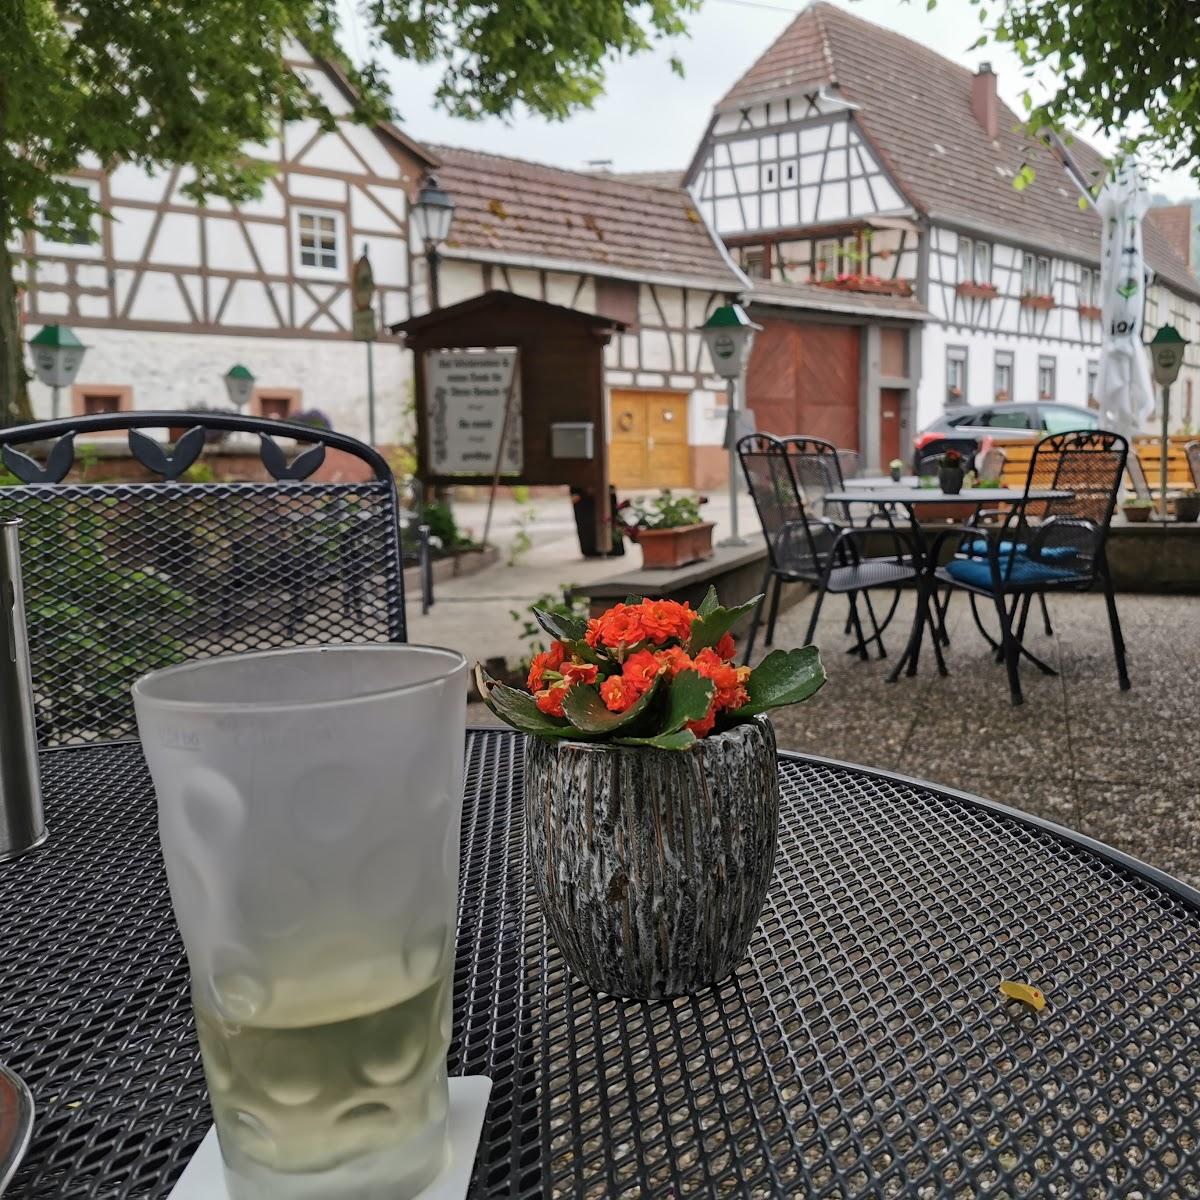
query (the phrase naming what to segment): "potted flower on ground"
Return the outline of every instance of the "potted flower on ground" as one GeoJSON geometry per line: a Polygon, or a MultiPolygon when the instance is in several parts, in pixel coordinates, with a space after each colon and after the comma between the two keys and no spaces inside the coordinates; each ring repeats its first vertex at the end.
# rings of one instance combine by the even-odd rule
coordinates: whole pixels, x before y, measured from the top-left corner
{"type": "Polygon", "coordinates": [[[707,501],[702,497],[676,496],[668,489],[664,489],[650,503],[639,497],[628,510],[633,519],[626,522],[626,532],[642,549],[643,567],[651,569],[672,569],[694,562],[711,558],[713,554],[712,540],[713,522],[703,522],[699,508],[707,501]]]}
{"type": "Polygon", "coordinates": [[[620,603],[591,621],[534,610],[538,621],[554,641],[533,659],[525,691],[503,686],[475,668],[480,695],[500,718],[526,735],[524,787],[527,842],[533,879],[549,930],[572,971],[595,990],[626,997],[655,998],[694,992],[724,980],[744,957],[766,898],[776,847],[779,807],[776,751],[768,710],[809,699],[826,679],[816,647],[772,652],[753,669],[736,665],[732,628],[759,600],[724,609],[711,588],[698,610],[669,599],[620,603]]]}
{"type": "Polygon", "coordinates": [[[1178,522],[1196,522],[1200,517],[1200,490],[1190,487],[1182,490],[1176,497],[1174,504],[1175,517],[1178,522]]]}
{"type": "Polygon", "coordinates": [[[1153,505],[1149,499],[1134,497],[1125,500],[1122,505],[1122,510],[1127,522],[1134,523],[1144,523],[1149,522],[1152,513],[1153,505]]]}
{"type": "Polygon", "coordinates": [[[963,456],[957,451],[952,449],[946,451],[939,460],[938,479],[942,492],[948,495],[954,495],[959,493],[963,486],[965,472],[963,456]]]}

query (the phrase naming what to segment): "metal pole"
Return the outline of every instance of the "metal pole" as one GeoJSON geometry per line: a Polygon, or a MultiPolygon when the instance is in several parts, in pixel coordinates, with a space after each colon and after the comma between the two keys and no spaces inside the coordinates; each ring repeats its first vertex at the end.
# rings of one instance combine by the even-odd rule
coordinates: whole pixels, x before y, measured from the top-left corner
{"type": "Polygon", "coordinates": [[[428,271],[428,295],[430,312],[436,310],[440,307],[439,289],[439,273],[440,255],[436,247],[431,245],[426,252],[428,271]]]}
{"type": "Polygon", "coordinates": [[[1160,495],[1161,519],[1164,523],[1168,520],[1167,511],[1168,467],[1169,427],[1169,385],[1163,385],[1162,392],[1161,419],[1160,472],[1160,495]]]}
{"type": "Polygon", "coordinates": [[[52,412],[52,417],[57,420],[60,415],[60,387],[54,384],[53,389],[52,412]]]}
{"type": "Polygon", "coordinates": [[[368,440],[373,447],[376,443],[376,423],[373,360],[373,341],[367,340],[366,344],[367,352],[368,421],[368,440]]]}
{"type": "Polygon", "coordinates": [[[729,465],[730,536],[722,540],[718,545],[727,546],[742,546],[748,544],[739,535],[738,504],[738,479],[739,465],[736,446],[738,425],[736,415],[738,408],[738,380],[731,376],[727,381],[727,433],[729,465]]]}

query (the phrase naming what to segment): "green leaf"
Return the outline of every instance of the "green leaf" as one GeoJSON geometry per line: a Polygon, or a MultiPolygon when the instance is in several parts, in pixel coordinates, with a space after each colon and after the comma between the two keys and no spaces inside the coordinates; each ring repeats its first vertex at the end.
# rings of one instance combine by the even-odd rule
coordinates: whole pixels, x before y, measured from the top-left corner
{"type": "Polygon", "coordinates": [[[700,617],[693,623],[687,652],[694,655],[703,648],[715,646],[722,636],[729,631],[739,618],[754,609],[761,599],[761,594],[740,605],[733,608],[718,607],[705,616],[700,617]]]}
{"type": "Polygon", "coordinates": [[[699,721],[707,714],[715,689],[713,682],[692,669],[680,672],[668,686],[666,716],[661,732],[667,734],[679,731],[690,721],[699,721]]]}
{"type": "Polygon", "coordinates": [[[644,597],[632,595],[626,595],[624,602],[625,604],[635,606],[642,603],[644,599],[644,597]]]}
{"type": "Polygon", "coordinates": [[[595,736],[610,734],[630,726],[645,713],[651,702],[658,694],[660,680],[656,679],[650,689],[634,704],[623,713],[609,711],[596,687],[578,684],[569,691],[564,701],[564,714],[574,727],[587,735],[595,736]]]}
{"type": "Polygon", "coordinates": [[[730,715],[739,718],[749,717],[779,707],[802,702],[812,696],[824,684],[826,677],[817,647],[807,646],[789,651],[777,650],[768,655],[751,673],[747,686],[750,701],[730,715]]]}
{"type": "Polygon", "coordinates": [[[589,735],[582,734],[568,722],[541,712],[532,696],[499,683],[487,675],[478,663],[476,669],[477,686],[484,701],[494,713],[509,725],[521,732],[547,738],[567,738],[583,740],[589,735]]]}
{"type": "Polygon", "coordinates": [[[618,745],[643,746],[667,750],[684,750],[695,744],[698,739],[690,730],[684,729],[669,733],[663,733],[647,737],[630,737],[613,739],[613,743],[618,745]]]}
{"type": "Polygon", "coordinates": [[[720,606],[715,586],[711,585],[708,590],[697,611],[699,617],[706,617],[719,608],[720,606]]]}
{"type": "Polygon", "coordinates": [[[567,642],[582,641],[586,633],[587,623],[585,619],[546,611],[535,607],[531,610],[540,627],[555,639],[567,642]]]}

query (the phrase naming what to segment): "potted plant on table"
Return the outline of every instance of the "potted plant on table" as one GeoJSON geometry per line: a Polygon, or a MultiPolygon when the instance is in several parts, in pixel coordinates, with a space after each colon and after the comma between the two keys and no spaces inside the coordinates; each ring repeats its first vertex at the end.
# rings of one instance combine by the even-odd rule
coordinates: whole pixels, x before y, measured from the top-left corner
{"type": "Polygon", "coordinates": [[[568,965],[589,987],[618,996],[650,999],[688,993],[723,981],[744,957],[764,903],[773,868],[779,813],[776,751],[768,710],[809,699],[826,679],[816,647],[774,651],[753,669],[735,665],[731,627],[759,601],[724,609],[712,589],[698,609],[669,599],[622,602],[589,622],[534,610],[539,623],[554,640],[532,662],[525,692],[498,684],[476,666],[477,685],[486,703],[505,722],[526,734],[524,791],[527,842],[534,883],[550,931],[568,965]]]}
{"type": "Polygon", "coordinates": [[[706,501],[705,497],[676,496],[668,489],[664,489],[649,503],[639,496],[627,510],[632,515],[632,521],[626,520],[626,532],[642,549],[643,567],[650,569],[673,569],[694,562],[711,558],[713,554],[712,539],[713,522],[703,522],[700,509],[706,501]]]}
{"type": "Polygon", "coordinates": [[[1148,523],[1151,517],[1153,509],[1151,500],[1143,498],[1136,497],[1125,500],[1122,505],[1122,511],[1127,522],[1134,523],[1148,523]]]}
{"type": "Polygon", "coordinates": [[[965,473],[963,456],[957,451],[952,449],[946,451],[939,459],[938,480],[942,493],[949,495],[959,494],[963,486],[965,473]]]}
{"type": "Polygon", "coordinates": [[[889,468],[890,478],[895,482],[900,482],[903,474],[904,464],[902,460],[898,459],[892,459],[889,464],[889,468]]]}
{"type": "Polygon", "coordinates": [[[1175,499],[1174,504],[1175,519],[1180,522],[1196,522],[1200,517],[1200,491],[1193,487],[1182,489],[1175,499]]]}

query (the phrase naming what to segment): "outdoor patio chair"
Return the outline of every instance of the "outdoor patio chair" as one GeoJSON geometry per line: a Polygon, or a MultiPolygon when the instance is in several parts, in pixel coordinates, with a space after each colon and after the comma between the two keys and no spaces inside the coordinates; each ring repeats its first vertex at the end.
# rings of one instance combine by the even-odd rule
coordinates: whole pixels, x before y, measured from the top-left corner
{"type": "MultiPolygon", "coordinates": [[[[840,486],[840,471],[835,448],[819,439],[795,438],[780,439],[766,434],[751,434],[736,443],[740,462],[761,522],[767,550],[762,597],[753,614],[744,660],[750,660],[769,591],[771,596],[764,644],[772,646],[783,584],[805,582],[816,588],[816,598],[804,642],[811,643],[825,595],[830,592],[848,596],[849,622],[857,638],[850,650],[865,659],[873,641],[881,658],[886,654],[881,638],[896,604],[881,624],[877,618],[868,592],[880,588],[896,589],[917,576],[910,541],[887,520],[896,553],[890,557],[865,557],[858,546],[864,537],[880,535],[880,526],[843,524],[827,515],[810,511],[800,479],[803,472],[815,472],[828,481],[821,495],[840,486]],[[866,636],[857,600],[861,592],[872,633],[866,636]]],[[[834,505],[842,512],[849,506],[834,505]]]]}
{"type": "Polygon", "coordinates": [[[1022,703],[1018,661],[1025,656],[1047,675],[1057,673],[1022,644],[1031,601],[1035,595],[1044,603],[1047,593],[1088,590],[1099,583],[1104,593],[1120,688],[1130,688],[1124,645],[1106,553],[1107,536],[1129,456],[1127,439],[1107,431],[1082,430],[1051,435],[1041,440],[1033,450],[1025,490],[1042,488],[1069,491],[1069,498],[1028,502],[996,515],[996,521],[962,538],[953,559],[935,572],[939,581],[969,593],[978,626],[1006,664],[1012,702],[1022,703]],[[975,597],[992,602],[1001,628],[999,641],[992,637],[979,619],[975,597]]]}
{"type": "Polygon", "coordinates": [[[73,418],[0,430],[0,466],[18,480],[0,488],[0,518],[18,518],[39,743],[44,746],[129,739],[137,736],[129,686],[144,672],[186,659],[307,644],[406,640],[404,593],[394,480],[384,459],[371,447],[333,431],[231,414],[129,413],[73,418]],[[261,482],[215,482],[202,457],[208,438],[238,437],[263,466],[261,482]],[[151,482],[88,482],[103,447],[126,444],[133,456],[152,476],[151,482]],[[349,455],[359,482],[316,482],[311,479],[330,449],[349,455]],[[142,431],[185,424],[191,427],[172,446],[142,431]],[[299,451],[289,460],[282,441],[295,439],[299,451]]]}

